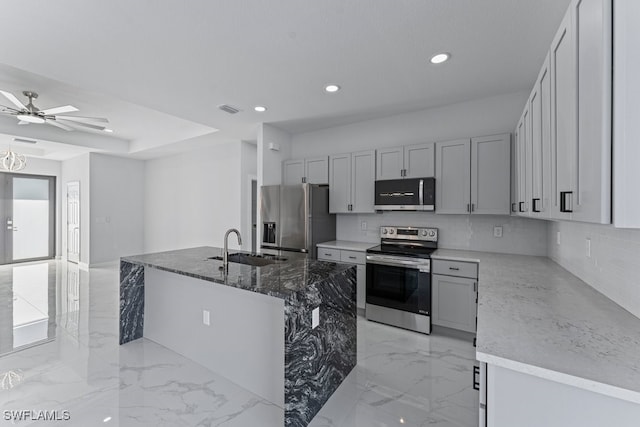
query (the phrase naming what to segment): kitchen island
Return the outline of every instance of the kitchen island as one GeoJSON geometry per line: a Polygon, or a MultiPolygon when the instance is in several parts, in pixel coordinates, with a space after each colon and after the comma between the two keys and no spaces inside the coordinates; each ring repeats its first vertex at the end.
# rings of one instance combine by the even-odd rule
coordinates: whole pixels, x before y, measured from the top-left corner
{"type": "Polygon", "coordinates": [[[276,259],[270,265],[254,266],[231,262],[227,271],[222,268],[222,261],[213,258],[222,257],[222,249],[209,246],[121,258],[120,267],[120,345],[146,337],[215,371],[273,403],[283,408],[283,424],[287,426],[306,426],[356,364],[356,269],[353,265],[324,262],[295,256],[276,259]]]}

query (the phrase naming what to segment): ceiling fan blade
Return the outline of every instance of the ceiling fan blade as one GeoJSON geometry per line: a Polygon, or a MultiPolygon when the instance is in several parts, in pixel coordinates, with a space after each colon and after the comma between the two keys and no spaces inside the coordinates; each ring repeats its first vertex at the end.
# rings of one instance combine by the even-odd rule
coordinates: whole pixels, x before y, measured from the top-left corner
{"type": "Polygon", "coordinates": [[[70,116],[66,116],[58,115],[55,119],[60,119],[78,122],[94,122],[109,123],[108,119],[104,118],[92,117],[70,116]]]}
{"type": "MultiPolygon", "coordinates": [[[[80,130],[83,130],[83,128],[87,128],[97,130],[103,131],[105,128],[105,126],[95,125],[87,123],[78,122],[70,121],[65,122],[67,123],[63,123],[67,126],[70,126],[80,130]]],[[[60,118],[58,117],[56,119],[60,124],[60,118]]],[[[65,119],[61,119],[65,121],[67,120],[65,119]]]]}
{"type": "Polygon", "coordinates": [[[46,123],[53,126],[63,129],[67,131],[72,131],[75,130],[71,127],[61,123],[59,123],[53,120],[46,120],[46,123]]]}
{"type": "Polygon", "coordinates": [[[20,113],[21,111],[15,108],[2,105],[0,105],[0,112],[13,113],[20,113]]]}
{"type": "Polygon", "coordinates": [[[61,106],[43,110],[40,110],[40,113],[46,115],[54,115],[62,113],[66,113],[78,111],[79,110],[75,107],[70,105],[65,105],[67,106],[61,106]]]}
{"type": "Polygon", "coordinates": [[[22,111],[23,110],[27,110],[27,107],[14,95],[8,92],[1,90],[0,89],[0,93],[3,95],[17,107],[22,111]]]}

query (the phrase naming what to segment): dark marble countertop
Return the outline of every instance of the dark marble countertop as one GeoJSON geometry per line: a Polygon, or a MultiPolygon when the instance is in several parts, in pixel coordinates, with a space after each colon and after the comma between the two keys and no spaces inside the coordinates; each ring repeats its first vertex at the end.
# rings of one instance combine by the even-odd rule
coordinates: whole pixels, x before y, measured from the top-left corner
{"type": "MultiPolygon", "coordinates": [[[[289,297],[326,280],[334,275],[353,267],[352,265],[313,260],[301,254],[293,253],[279,253],[287,260],[259,267],[230,262],[228,271],[226,275],[222,269],[222,261],[207,258],[223,255],[223,249],[214,247],[197,247],[186,249],[123,257],[123,261],[142,265],[153,268],[220,284],[285,299],[289,297]]],[[[231,249],[228,253],[250,253],[231,249]]]]}

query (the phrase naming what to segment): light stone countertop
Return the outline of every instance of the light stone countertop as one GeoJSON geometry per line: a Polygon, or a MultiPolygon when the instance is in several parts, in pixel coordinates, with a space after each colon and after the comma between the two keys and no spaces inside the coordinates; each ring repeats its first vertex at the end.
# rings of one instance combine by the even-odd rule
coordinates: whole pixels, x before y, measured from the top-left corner
{"type": "Polygon", "coordinates": [[[334,241],[330,241],[317,244],[316,246],[319,247],[331,249],[347,250],[360,251],[365,251],[368,249],[377,245],[376,243],[366,243],[362,242],[346,241],[336,240],[334,241]]]}
{"type": "Polygon", "coordinates": [[[569,272],[550,259],[543,257],[439,249],[431,258],[479,262],[479,296],[476,359],[487,363],[640,404],[640,320],[569,272]]]}

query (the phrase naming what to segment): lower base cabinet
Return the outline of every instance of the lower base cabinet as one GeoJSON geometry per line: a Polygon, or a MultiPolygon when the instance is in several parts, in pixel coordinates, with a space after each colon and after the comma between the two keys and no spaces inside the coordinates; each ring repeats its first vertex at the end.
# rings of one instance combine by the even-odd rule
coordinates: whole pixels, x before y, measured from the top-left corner
{"type": "Polygon", "coordinates": [[[432,279],[432,324],[474,333],[476,332],[477,305],[477,264],[473,263],[444,260],[433,260],[432,279]]]}
{"type": "Polygon", "coordinates": [[[623,427],[638,427],[640,418],[640,404],[600,393],[490,364],[486,364],[486,396],[483,408],[482,391],[482,375],[480,379],[481,394],[480,403],[480,427],[486,418],[486,427],[565,427],[569,426],[592,427],[610,426],[623,427]]]}
{"type": "Polygon", "coordinates": [[[356,264],[357,268],[357,308],[365,310],[366,298],[366,254],[364,251],[344,250],[317,246],[317,259],[324,261],[348,263],[356,264]]]}

